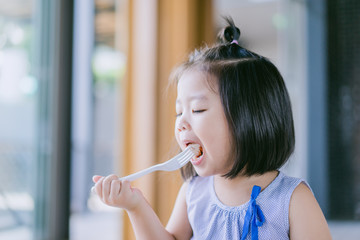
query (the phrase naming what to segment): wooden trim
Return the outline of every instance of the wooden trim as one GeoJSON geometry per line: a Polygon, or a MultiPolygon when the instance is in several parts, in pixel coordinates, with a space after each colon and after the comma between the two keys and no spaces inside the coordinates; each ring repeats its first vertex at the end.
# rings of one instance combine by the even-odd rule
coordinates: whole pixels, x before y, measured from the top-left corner
{"type": "MultiPolygon", "coordinates": [[[[127,70],[124,84],[125,90],[124,122],[123,155],[123,175],[127,175],[134,172],[138,171],[155,163],[155,133],[156,108],[155,110],[156,71],[156,0],[149,0],[145,1],[137,0],[128,1],[128,33],[127,70]]],[[[155,175],[150,174],[132,183],[133,186],[140,188],[151,205],[154,205],[154,196],[155,190],[154,179],[155,175]]],[[[125,214],[124,223],[123,239],[135,239],[130,221],[125,214]]]]}
{"type": "MultiPolygon", "coordinates": [[[[170,157],[170,154],[177,154],[178,148],[174,138],[175,110],[175,106],[176,92],[174,88],[165,95],[164,92],[168,85],[168,77],[174,67],[187,58],[188,54],[196,48],[200,46],[205,42],[210,43],[213,41],[212,6],[212,1],[204,0],[158,0],[158,37],[157,92],[157,135],[157,159],[164,161],[170,157]],[[208,22],[205,28],[203,22],[208,22]],[[170,153],[169,149],[174,150],[170,153]]],[[[177,194],[182,182],[179,172],[173,173],[158,172],[156,179],[155,210],[164,226],[167,223],[177,196],[177,194]]]]}
{"type": "MultiPolygon", "coordinates": [[[[209,42],[208,36],[212,36],[212,20],[211,1],[207,1],[207,6],[202,6],[205,0],[127,0],[128,18],[128,30],[127,71],[124,84],[125,90],[124,122],[123,135],[123,174],[131,173],[156,163],[165,161],[178,152],[176,143],[174,139],[175,91],[166,92],[168,84],[168,77],[173,67],[185,59],[191,50],[199,46],[205,41],[209,42]],[[208,26],[204,28],[203,24],[206,20],[208,26]],[[169,149],[175,149],[172,153],[169,149]]],[[[141,189],[165,226],[170,215],[182,181],[178,172],[166,173],[158,172],[142,178],[134,182],[135,186],[141,189]]],[[[135,239],[130,221],[125,213],[123,239],[135,239]]]]}
{"type": "MultiPolygon", "coordinates": [[[[127,7],[127,16],[126,20],[128,24],[124,32],[124,36],[128,36],[126,41],[127,43],[124,50],[127,56],[127,61],[126,72],[124,78],[124,91],[122,92],[124,97],[124,111],[122,115],[123,117],[124,125],[121,129],[124,131],[120,134],[122,137],[122,141],[123,147],[121,164],[123,168],[118,171],[124,175],[127,173],[131,172],[131,164],[132,154],[130,150],[131,148],[131,144],[133,141],[133,137],[131,131],[133,127],[132,120],[132,115],[133,104],[131,96],[133,87],[131,82],[133,69],[132,61],[133,57],[133,43],[132,41],[133,37],[132,29],[133,7],[133,1],[126,1],[127,7]]],[[[135,239],[132,230],[131,222],[124,213],[123,224],[122,239],[135,239]]]]}

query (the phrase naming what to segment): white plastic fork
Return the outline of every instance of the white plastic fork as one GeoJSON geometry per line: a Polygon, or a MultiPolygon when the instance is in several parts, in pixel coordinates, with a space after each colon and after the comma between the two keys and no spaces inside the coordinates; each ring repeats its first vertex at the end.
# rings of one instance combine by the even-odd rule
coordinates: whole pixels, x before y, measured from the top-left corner
{"type": "Polygon", "coordinates": [[[118,179],[124,181],[125,180],[132,181],[152,172],[157,171],[173,171],[178,169],[182,167],[190,161],[194,156],[199,154],[200,150],[200,146],[197,144],[191,144],[183,151],[171,159],[163,163],[159,164],[153,166],[135,173],[118,179]]]}

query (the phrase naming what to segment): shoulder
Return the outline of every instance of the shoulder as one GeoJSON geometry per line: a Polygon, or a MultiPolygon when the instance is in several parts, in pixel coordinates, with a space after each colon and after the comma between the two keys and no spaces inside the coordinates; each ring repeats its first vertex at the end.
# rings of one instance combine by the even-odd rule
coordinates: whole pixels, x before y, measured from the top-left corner
{"type": "Polygon", "coordinates": [[[185,199],[186,193],[188,186],[189,182],[184,182],[180,189],[171,215],[167,225],[166,228],[168,232],[172,234],[175,238],[176,239],[190,239],[190,238],[192,234],[192,230],[188,219],[187,210],[186,212],[187,207],[185,199]]]}
{"type": "Polygon", "coordinates": [[[331,237],[326,220],[318,203],[310,188],[304,183],[300,183],[295,189],[292,194],[290,201],[289,211],[290,233],[290,239],[331,239],[331,237]]]}
{"type": "Polygon", "coordinates": [[[187,193],[190,194],[194,191],[198,192],[199,190],[203,190],[210,186],[212,182],[211,179],[213,178],[209,177],[205,177],[195,176],[196,177],[192,177],[190,180],[186,181],[186,185],[187,193]]]}
{"type": "Polygon", "coordinates": [[[289,176],[280,171],[277,177],[265,188],[263,194],[265,199],[266,197],[266,202],[271,201],[275,204],[279,204],[283,206],[284,208],[284,212],[286,216],[286,225],[288,225],[288,215],[289,215],[288,211],[291,197],[296,188],[304,181],[301,179],[289,176]]]}
{"type": "Polygon", "coordinates": [[[191,179],[188,184],[184,186],[186,195],[186,199],[187,209],[189,213],[192,213],[200,210],[200,212],[210,204],[210,202],[213,202],[215,198],[214,199],[213,184],[212,177],[202,177],[198,176],[191,179]]]}

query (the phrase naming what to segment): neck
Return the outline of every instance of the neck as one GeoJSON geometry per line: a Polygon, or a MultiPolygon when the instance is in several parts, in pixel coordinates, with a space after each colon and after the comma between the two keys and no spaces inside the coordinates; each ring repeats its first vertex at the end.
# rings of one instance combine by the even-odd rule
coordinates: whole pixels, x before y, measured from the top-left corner
{"type": "Polygon", "coordinates": [[[214,187],[216,194],[220,200],[225,204],[230,206],[234,206],[242,204],[248,201],[250,197],[252,189],[254,185],[260,186],[262,191],[276,178],[279,172],[277,171],[272,171],[261,175],[257,175],[249,176],[240,175],[232,179],[222,177],[218,175],[214,176],[214,187]]]}
{"type": "Polygon", "coordinates": [[[257,185],[263,187],[261,188],[266,188],[277,176],[279,173],[279,171],[271,171],[260,175],[256,175],[248,176],[241,174],[232,179],[223,177],[219,175],[214,176],[214,179],[220,183],[224,184],[230,187],[234,186],[238,187],[242,185],[246,186],[247,185],[257,185]]]}

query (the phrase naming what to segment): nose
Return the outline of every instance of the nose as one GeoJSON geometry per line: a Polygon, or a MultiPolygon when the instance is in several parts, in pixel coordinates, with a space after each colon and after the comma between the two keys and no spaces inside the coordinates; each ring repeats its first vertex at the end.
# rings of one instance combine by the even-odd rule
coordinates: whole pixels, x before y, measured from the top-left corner
{"type": "Polygon", "coordinates": [[[190,130],[191,127],[189,123],[183,118],[182,118],[180,119],[179,119],[176,127],[179,132],[187,130],[190,130]]]}

